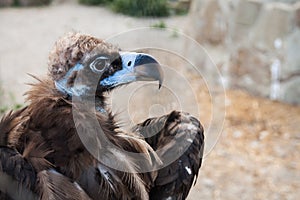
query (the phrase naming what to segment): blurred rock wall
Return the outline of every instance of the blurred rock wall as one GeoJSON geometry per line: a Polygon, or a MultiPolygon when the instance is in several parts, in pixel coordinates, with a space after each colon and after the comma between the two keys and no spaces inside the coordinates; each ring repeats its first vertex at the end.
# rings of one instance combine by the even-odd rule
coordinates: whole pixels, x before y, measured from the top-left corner
{"type": "Polygon", "coordinates": [[[233,88],[242,88],[247,90],[254,94],[290,103],[300,104],[300,58],[299,54],[300,50],[300,0],[238,0],[194,0],[191,5],[187,30],[188,34],[194,38],[204,46],[212,46],[223,49],[222,54],[223,60],[216,60],[221,72],[227,82],[226,86],[233,88]]]}

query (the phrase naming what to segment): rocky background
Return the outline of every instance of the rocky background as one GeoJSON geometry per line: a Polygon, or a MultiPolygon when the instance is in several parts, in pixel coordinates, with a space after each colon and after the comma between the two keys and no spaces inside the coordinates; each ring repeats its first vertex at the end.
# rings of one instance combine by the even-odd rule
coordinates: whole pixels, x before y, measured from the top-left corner
{"type": "Polygon", "coordinates": [[[300,47],[300,2],[296,0],[228,0],[224,1],[220,0],[196,0],[192,2],[190,13],[190,22],[188,25],[187,30],[190,35],[205,46],[215,45],[216,46],[220,45],[225,48],[221,50],[226,54],[216,63],[224,75],[225,83],[228,88],[241,88],[245,89],[253,94],[290,103],[300,104],[300,58],[298,54],[300,47]]]}

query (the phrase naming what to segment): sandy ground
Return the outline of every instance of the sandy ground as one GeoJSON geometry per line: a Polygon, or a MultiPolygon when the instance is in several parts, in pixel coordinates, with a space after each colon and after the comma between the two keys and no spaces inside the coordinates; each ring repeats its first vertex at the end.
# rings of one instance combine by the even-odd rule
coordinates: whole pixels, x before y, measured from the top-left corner
{"type": "MultiPolygon", "coordinates": [[[[160,93],[153,93],[152,88],[141,94],[135,85],[126,88],[123,93],[113,95],[112,105],[118,105],[116,111],[120,111],[124,105],[129,107],[125,113],[130,115],[129,125],[147,117],[153,115],[166,113],[173,109],[181,109],[190,112],[199,117],[205,127],[207,147],[204,161],[198,180],[189,197],[190,200],[207,199],[298,199],[300,195],[300,135],[299,131],[300,123],[300,107],[292,106],[260,98],[256,98],[241,91],[226,91],[226,100],[222,99],[223,92],[215,92],[216,99],[221,98],[219,103],[214,102],[203,79],[195,71],[173,67],[165,77],[170,85],[174,86],[173,91],[163,87],[160,93]],[[213,114],[213,108],[217,108],[217,113],[220,118],[217,124],[223,131],[214,133],[211,128],[211,118],[213,114]],[[152,95],[154,100],[146,100],[144,94],[152,95]],[[224,123],[222,116],[226,110],[226,117],[224,123]],[[186,87],[191,87],[193,92],[189,92],[186,87]],[[180,83],[176,79],[181,76],[180,83]],[[179,101],[173,101],[173,97],[179,101]],[[194,108],[198,103],[198,109],[194,108]],[[126,94],[130,94],[127,98],[126,94]],[[172,100],[172,104],[168,103],[172,100]]],[[[1,98],[0,104],[10,106],[16,103],[24,103],[23,93],[29,88],[25,84],[33,80],[27,73],[43,76],[47,70],[47,56],[55,41],[65,33],[71,31],[78,31],[96,36],[105,39],[132,29],[150,26],[162,20],[169,27],[182,31],[187,22],[186,16],[158,19],[138,19],[116,14],[104,8],[96,7],[79,6],[73,1],[65,1],[66,3],[55,4],[49,7],[20,9],[12,8],[0,9],[0,76],[1,86],[5,96],[1,98]]],[[[156,43],[172,47],[181,45],[175,37],[161,37],[147,43],[156,43]]],[[[126,41],[114,40],[122,47],[133,42],[132,47],[139,46],[139,38],[146,40],[148,35],[138,31],[138,37],[130,38],[126,41]]],[[[164,63],[168,65],[169,55],[165,52],[158,55],[164,63]]],[[[213,49],[209,52],[214,60],[223,55],[213,49]]]]}

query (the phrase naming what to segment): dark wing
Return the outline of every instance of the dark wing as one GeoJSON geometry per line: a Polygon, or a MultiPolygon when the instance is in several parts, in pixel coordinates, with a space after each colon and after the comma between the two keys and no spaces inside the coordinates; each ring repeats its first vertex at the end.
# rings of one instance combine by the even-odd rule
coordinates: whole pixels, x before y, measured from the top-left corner
{"type": "Polygon", "coordinates": [[[6,147],[0,147],[0,199],[37,199],[37,195],[33,192],[36,186],[36,174],[33,168],[16,150],[6,147]]]}
{"type": "Polygon", "coordinates": [[[76,200],[83,199],[83,200],[90,199],[80,186],[75,182],[51,168],[51,164],[43,158],[51,152],[42,144],[41,144],[39,139],[34,140],[25,145],[21,153],[12,143],[16,142],[22,132],[27,130],[26,127],[26,123],[28,118],[25,113],[26,108],[15,112],[10,112],[0,120],[0,199],[7,200],[13,199],[17,200],[32,199],[58,199],[65,200],[72,199],[76,200]],[[45,167],[50,169],[48,170],[39,170],[45,167]]]}
{"type": "Polygon", "coordinates": [[[32,199],[37,198],[37,195],[33,193],[35,186],[36,178],[36,174],[33,168],[16,149],[8,147],[8,139],[11,132],[17,133],[17,130],[22,126],[24,121],[19,115],[25,110],[24,109],[14,112],[10,112],[1,119],[0,124],[0,199],[32,199]]]}
{"type": "Polygon", "coordinates": [[[204,139],[203,128],[197,119],[186,113],[174,111],[168,115],[163,116],[159,118],[154,118],[148,119],[142,123],[137,125],[134,129],[135,132],[138,132],[144,136],[146,140],[158,154],[162,161],[165,162],[171,158],[172,162],[165,167],[159,170],[153,186],[150,191],[150,199],[155,199],[160,200],[165,199],[172,200],[174,199],[179,200],[186,199],[186,198],[197,175],[201,166],[204,146],[204,139]],[[172,157],[176,159],[173,162],[172,157]]]}

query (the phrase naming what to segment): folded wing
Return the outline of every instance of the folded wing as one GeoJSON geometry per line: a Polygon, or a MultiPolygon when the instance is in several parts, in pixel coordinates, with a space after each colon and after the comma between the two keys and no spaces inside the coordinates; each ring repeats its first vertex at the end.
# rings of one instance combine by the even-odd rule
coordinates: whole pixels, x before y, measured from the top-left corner
{"type": "Polygon", "coordinates": [[[190,115],[190,114],[173,111],[171,114],[160,117],[148,119],[134,128],[134,131],[143,135],[146,140],[159,155],[163,162],[164,162],[173,156],[175,160],[163,168],[157,171],[158,174],[149,193],[150,199],[164,199],[171,200],[175,199],[177,200],[186,199],[193,183],[197,177],[202,162],[204,143],[204,139],[203,128],[198,120],[190,115]]]}

